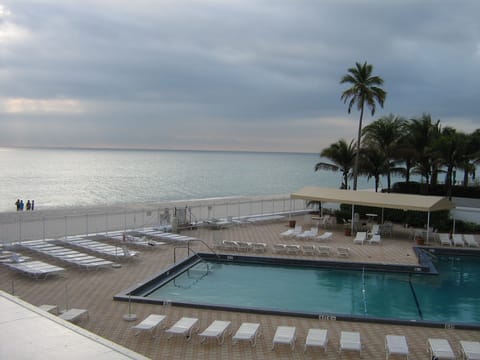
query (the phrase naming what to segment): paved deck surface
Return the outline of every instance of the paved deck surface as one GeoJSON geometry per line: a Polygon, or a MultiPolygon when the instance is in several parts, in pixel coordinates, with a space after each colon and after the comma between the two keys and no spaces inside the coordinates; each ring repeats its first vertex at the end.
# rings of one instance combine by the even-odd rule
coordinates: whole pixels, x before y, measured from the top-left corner
{"type": "MultiPolygon", "coordinates": [[[[60,309],[69,308],[89,309],[89,318],[81,319],[78,325],[98,335],[153,359],[311,359],[315,358],[334,359],[358,359],[358,354],[338,353],[340,331],[360,331],[363,345],[362,359],[385,359],[385,334],[405,335],[410,349],[410,359],[427,359],[426,344],[428,338],[447,338],[460,359],[460,340],[480,341],[480,331],[355,322],[318,320],[284,316],[277,316],[207,310],[172,306],[168,311],[168,325],[185,316],[200,318],[199,327],[203,329],[216,319],[232,321],[232,328],[235,332],[242,322],[261,322],[263,335],[254,349],[247,344],[232,344],[230,335],[221,347],[212,341],[201,345],[198,335],[188,342],[181,338],[167,339],[163,332],[156,338],[152,338],[148,332],[137,336],[131,328],[135,323],[123,321],[123,316],[128,313],[128,304],[112,300],[114,295],[173,264],[173,245],[144,249],[137,260],[122,263],[122,267],[88,271],[68,266],[64,276],[35,280],[14,272],[4,267],[0,267],[0,289],[17,296],[33,305],[51,304],[58,305],[60,309]],[[279,346],[272,352],[271,347],[274,332],[278,325],[297,326],[297,348],[292,352],[288,346],[279,346]],[[313,327],[327,328],[330,340],[326,354],[322,350],[310,349],[304,353],[303,347],[308,329],[313,327]]],[[[381,263],[416,264],[417,260],[412,249],[413,241],[398,228],[393,238],[385,238],[381,246],[373,245],[354,245],[351,237],[346,237],[340,229],[333,229],[334,235],[328,246],[349,246],[353,255],[345,261],[368,261],[381,263]]],[[[272,253],[271,244],[287,242],[279,237],[279,233],[287,229],[287,220],[273,223],[237,226],[222,230],[210,230],[205,228],[183,231],[182,234],[195,236],[213,247],[214,240],[224,239],[267,243],[270,247],[265,256],[279,256],[272,253]]],[[[140,320],[152,313],[161,313],[163,309],[151,304],[132,304],[132,310],[140,320]]],[[[199,243],[195,245],[195,251],[207,251],[205,246],[199,243]]],[[[40,255],[22,250],[23,254],[42,259],[40,255]]],[[[182,250],[176,253],[179,258],[186,256],[186,251],[182,250]]],[[[289,239],[288,243],[301,243],[289,239]]],[[[304,218],[296,218],[301,223],[304,218]]]]}

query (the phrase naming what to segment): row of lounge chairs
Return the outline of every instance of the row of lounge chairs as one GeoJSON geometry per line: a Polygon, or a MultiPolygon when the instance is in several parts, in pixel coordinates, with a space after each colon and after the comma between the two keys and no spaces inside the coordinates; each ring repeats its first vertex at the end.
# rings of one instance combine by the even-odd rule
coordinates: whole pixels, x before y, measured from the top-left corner
{"type": "Polygon", "coordinates": [[[155,239],[167,240],[177,242],[184,242],[188,241],[197,240],[197,238],[173,233],[162,231],[164,230],[153,228],[145,228],[147,229],[136,230],[134,231],[146,236],[155,239]]]}
{"type": "MultiPolygon", "coordinates": [[[[276,254],[298,255],[300,254],[312,256],[316,255],[323,256],[331,256],[335,251],[335,248],[332,248],[328,246],[317,246],[309,244],[300,245],[294,244],[272,244],[272,252],[276,254]]],[[[267,251],[267,243],[245,242],[228,240],[224,240],[216,243],[216,248],[221,250],[245,252],[250,252],[263,253],[267,251]]],[[[350,257],[350,248],[338,247],[336,251],[337,256],[342,257],[350,257]]]]}
{"type": "Polygon", "coordinates": [[[120,247],[111,245],[88,239],[86,239],[80,236],[72,236],[59,240],[59,241],[66,244],[80,248],[103,255],[116,258],[117,259],[130,259],[139,255],[138,251],[129,250],[124,244],[120,247]]]}
{"type": "Polygon", "coordinates": [[[151,239],[146,236],[140,236],[140,237],[129,234],[124,231],[113,231],[105,234],[99,234],[95,235],[105,238],[107,240],[113,240],[124,244],[128,243],[128,244],[145,248],[155,247],[155,246],[164,244],[165,243],[160,243],[151,239]]]}
{"type": "Polygon", "coordinates": [[[228,240],[224,240],[217,243],[216,246],[219,249],[231,251],[248,252],[254,252],[261,253],[266,252],[268,246],[264,243],[235,241],[228,240]]]}
{"type": "MultiPolygon", "coordinates": [[[[155,338],[159,329],[164,329],[168,339],[174,336],[184,337],[187,341],[191,340],[193,334],[197,332],[201,343],[205,342],[209,339],[215,340],[219,346],[223,344],[227,333],[231,326],[231,321],[214,320],[210,325],[200,332],[197,326],[198,322],[198,318],[187,317],[183,317],[169,327],[163,327],[168,315],[156,314],[151,314],[143,320],[131,328],[136,331],[135,335],[138,335],[142,332],[150,332],[153,338],[155,338]]],[[[232,337],[232,341],[234,344],[240,341],[248,341],[253,348],[256,344],[257,338],[260,334],[260,324],[256,323],[242,323],[236,332],[232,337]]]]}
{"type": "MultiPolygon", "coordinates": [[[[209,339],[216,341],[218,345],[222,345],[231,326],[231,321],[215,320],[200,333],[197,325],[199,319],[190,317],[183,317],[169,327],[164,327],[169,339],[174,336],[183,336],[188,342],[196,331],[202,344],[209,339]]],[[[385,350],[387,360],[391,356],[404,356],[408,359],[410,353],[406,337],[402,335],[387,334],[385,338],[385,350]]],[[[259,323],[242,323],[232,337],[232,345],[244,340],[250,343],[253,348],[256,344],[257,339],[261,334],[261,327],[259,323]]],[[[277,326],[272,342],[272,351],[276,346],[287,345],[294,351],[297,338],[297,330],[295,326],[277,326]]],[[[447,339],[428,338],[427,343],[427,350],[432,358],[455,359],[455,355],[447,339]]],[[[350,331],[341,331],[338,352],[358,352],[360,356],[363,348],[360,332],[350,331]]],[[[304,353],[309,347],[320,348],[327,352],[329,339],[327,329],[309,328],[304,345],[304,353]]],[[[167,315],[151,314],[132,328],[138,334],[142,332],[150,332],[155,339],[157,332],[166,321],[167,315]]],[[[460,341],[463,359],[477,359],[480,355],[480,341],[460,341]]]]}
{"type": "MultiPolygon", "coordinates": [[[[402,335],[390,335],[385,335],[385,344],[386,360],[393,356],[403,356],[408,359],[410,353],[406,337],[402,335]]],[[[427,341],[427,350],[431,359],[455,359],[456,357],[447,339],[429,338],[427,341]]],[[[358,352],[361,358],[362,347],[361,337],[359,332],[345,331],[341,331],[339,345],[339,354],[345,351],[354,352],[358,352]]],[[[296,339],[296,328],[292,326],[278,326],[273,339],[272,351],[277,344],[289,345],[294,351],[296,339]]],[[[322,348],[326,353],[328,342],[328,333],[326,329],[309,329],[304,346],[304,352],[309,347],[317,347],[322,348]]],[[[476,341],[460,341],[462,359],[480,359],[480,342],[476,341]]]]}
{"type": "Polygon", "coordinates": [[[33,241],[26,241],[19,244],[25,248],[51,257],[61,261],[87,269],[97,269],[99,268],[113,265],[112,261],[107,260],[64,247],[53,244],[48,241],[40,240],[33,241]]]}
{"type": "Polygon", "coordinates": [[[269,215],[262,215],[254,216],[246,218],[241,217],[237,218],[233,218],[231,215],[226,218],[211,218],[204,221],[204,224],[214,229],[223,229],[229,227],[233,225],[240,225],[255,224],[273,222],[278,221],[284,219],[284,215],[278,215],[273,214],[269,215]]]}
{"type": "Polygon", "coordinates": [[[471,234],[453,234],[451,235],[447,233],[439,233],[438,236],[439,241],[442,246],[458,246],[465,247],[463,246],[472,247],[479,247],[479,244],[475,238],[475,236],[471,234]]]}
{"type": "Polygon", "coordinates": [[[300,225],[296,225],[294,229],[289,229],[281,233],[280,232],[280,237],[285,238],[293,239],[294,238],[300,240],[307,240],[326,241],[330,240],[334,234],[331,232],[325,232],[318,236],[318,227],[312,227],[308,230],[303,231],[303,227],[300,225]]]}
{"type": "Polygon", "coordinates": [[[357,232],[355,238],[353,239],[353,243],[362,245],[367,242],[368,243],[372,245],[375,244],[381,244],[381,235],[378,233],[370,233],[370,234],[366,232],[357,232]]]}
{"type": "MultiPolygon", "coordinates": [[[[296,255],[300,254],[307,255],[311,255],[330,256],[335,250],[328,246],[317,246],[308,244],[304,245],[290,244],[273,244],[273,252],[279,254],[291,254],[296,255]]],[[[350,249],[345,247],[337,247],[336,250],[337,256],[342,257],[350,257],[350,249]]]]}
{"type": "Polygon", "coordinates": [[[64,268],[57,266],[41,261],[32,259],[29,257],[22,256],[21,254],[15,252],[5,251],[0,252],[0,262],[12,270],[19,272],[26,275],[37,279],[40,278],[45,278],[50,275],[58,275],[64,272],[66,270],[64,268]]]}

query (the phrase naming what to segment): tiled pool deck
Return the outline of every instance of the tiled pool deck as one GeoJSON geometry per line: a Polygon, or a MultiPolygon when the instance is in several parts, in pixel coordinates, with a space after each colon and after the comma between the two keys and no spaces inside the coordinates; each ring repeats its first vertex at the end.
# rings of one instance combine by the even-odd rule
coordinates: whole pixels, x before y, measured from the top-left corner
{"type": "MultiPolygon", "coordinates": [[[[88,309],[90,317],[79,322],[80,326],[96,334],[153,359],[311,359],[315,358],[334,359],[358,359],[358,354],[338,353],[340,331],[360,331],[363,345],[362,359],[385,359],[385,334],[405,335],[410,349],[410,359],[428,359],[426,344],[428,338],[447,338],[460,359],[460,340],[480,341],[480,331],[472,330],[446,329],[399,325],[323,320],[198,309],[172,306],[168,311],[168,323],[171,324],[183,316],[200,318],[200,329],[204,328],[216,319],[232,321],[232,330],[236,330],[242,322],[260,322],[263,334],[255,348],[243,343],[232,345],[230,335],[221,347],[212,341],[201,345],[196,335],[188,343],[182,338],[167,339],[163,332],[153,340],[148,332],[137,337],[131,327],[134,323],[123,320],[123,316],[128,313],[128,303],[113,301],[113,295],[174,264],[173,245],[142,250],[140,257],[133,261],[123,262],[121,268],[111,268],[95,271],[86,271],[68,266],[64,276],[35,280],[13,272],[5,267],[0,267],[0,289],[18,296],[22,299],[35,305],[54,304],[61,308],[70,307],[88,309]],[[295,350],[279,346],[272,351],[271,346],[274,333],[278,325],[296,326],[298,336],[295,350]],[[327,328],[329,333],[329,344],[326,354],[323,350],[309,349],[304,353],[303,347],[308,329],[313,327],[327,328]]],[[[416,264],[417,260],[412,249],[413,243],[399,227],[392,238],[384,238],[382,245],[354,245],[351,237],[346,237],[340,229],[329,230],[335,233],[328,245],[332,247],[347,246],[351,249],[352,257],[340,261],[351,261],[405,264],[416,264]]],[[[303,243],[299,241],[281,239],[279,234],[287,228],[286,220],[273,223],[238,226],[220,230],[201,229],[185,231],[181,234],[191,235],[203,240],[212,247],[215,239],[221,239],[267,243],[269,248],[264,256],[288,256],[272,254],[271,245],[275,243],[303,243]]],[[[131,310],[141,320],[151,313],[163,313],[163,308],[156,305],[146,304],[131,304],[131,310]]],[[[207,248],[199,242],[193,245],[195,251],[208,252],[207,248]]],[[[177,260],[187,255],[185,249],[177,249],[177,260]]],[[[23,252],[36,258],[41,259],[39,255],[23,252]]],[[[331,260],[340,259],[332,255],[331,260]]],[[[54,263],[50,258],[45,260],[54,263]]]]}

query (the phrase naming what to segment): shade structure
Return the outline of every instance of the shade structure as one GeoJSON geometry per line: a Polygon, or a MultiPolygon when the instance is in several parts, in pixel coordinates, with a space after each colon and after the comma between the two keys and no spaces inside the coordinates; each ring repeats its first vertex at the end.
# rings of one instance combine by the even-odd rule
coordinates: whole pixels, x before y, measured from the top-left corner
{"type": "Polygon", "coordinates": [[[360,190],[355,191],[326,188],[311,186],[307,186],[291,194],[291,199],[300,199],[312,201],[349,204],[376,207],[428,212],[444,210],[448,210],[455,208],[455,204],[451,201],[444,197],[391,193],[379,193],[370,191],[360,190]]]}

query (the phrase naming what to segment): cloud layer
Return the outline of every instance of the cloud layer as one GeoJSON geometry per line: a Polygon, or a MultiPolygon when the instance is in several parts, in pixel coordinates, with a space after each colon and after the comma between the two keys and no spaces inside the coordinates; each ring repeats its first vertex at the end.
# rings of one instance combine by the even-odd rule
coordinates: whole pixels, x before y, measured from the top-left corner
{"type": "Polygon", "coordinates": [[[444,123],[469,133],[480,126],[480,113],[478,109],[480,74],[480,3],[476,0],[454,1],[368,0],[287,1],[219,0],[141,1],[105,0],[89,1],[7,0],[0,7],[0,144],[12,146],[77,146],[212,149],[318,152],[341,137],[351,139],[355,137],[358,114],[349,115],[339,97],[345,88],[338,81],[356,61],[373,63],[375,73],[383,77],[388,95],[384,109],[378,109],[375,118],[390,113],[409,118],[427,112],[444,123]]]}

